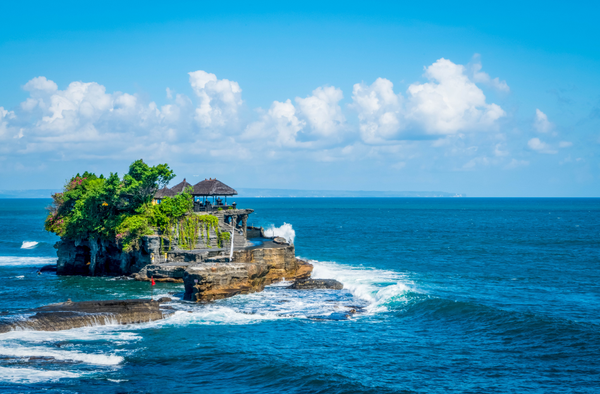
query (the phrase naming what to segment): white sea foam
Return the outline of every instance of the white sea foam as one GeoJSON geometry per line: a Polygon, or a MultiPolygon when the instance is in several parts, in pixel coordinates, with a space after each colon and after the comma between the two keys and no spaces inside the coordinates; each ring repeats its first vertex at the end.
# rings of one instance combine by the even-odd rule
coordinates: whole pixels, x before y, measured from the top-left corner
{"type": "Polygon", "coordinates": [[[0,266],[38,266],[51,264],[55,264],[57,260],[56,257],[34,257],[12,256],[0,256],[0,266]]]}
{"type": "Polygon", "coordinates": [[[212,305],[185,311],[177,311],[167,320],[148,323],[146,324],[159,326],[166,325],[175,325],[179,326],[193,324],[204,324],[208,325],[217,324],[251,324],[269,320],[275,320],[283,317],[278,314],[270,312],[260,313],[249,313],[225,306],[212,306],[212,305]]]}
{"type": "Polygon", "coordinates": [[[0,355],[16,357],[52,357],[57,360],[64,360],[79,361],[87,364],[100,365],[117,365],[123,361],[123,357],[114,355],[94,354],[84,353],[76,351],[64,350],[40,346],[30,347],[19,346],[15,344],[11,344],[10,346],[0,346],[0,355]]]}
{"type": "Polygon", "coordinates": [[[101,326],[76,328],[68,330],[56,331],[11,331],[6,333],[0,334],[0,341],[4,342],[17,341],[31,343],[42,343],[64,341],[96,341],[119,342],[129,342],[141,340],[141,336],[133,332],[126,331],[130,326],[117,325],[119,326],[101,326]]]}
{"type": "Polygon", "coordinates": [[[403,298],[407,291],[414,291],[412,285],[405,276],[400,273],[393,271],[370,268],[348,266],[331,262],[309,261],[314,266],[312,278],[319,279],[334,279],[343,283],[345,289],[349,291],[356,297],[368,303],[367,309],[371,312],[382,312],[387,310],[388,304],[395,301],[403,298]]]}
{"type": "Polygon", "coordinates": [[[38,244],[38,242],[34,241],[23,241],[21,248],[22,249],[31,249],[35,248],[38,244]]]}
{"type": "Polygon", "coordinates": [[[55,371],[41,370],[29,368],[16,368],[0,367],[0,381],[16,383],[35,383],[47,381],[54,381],[65,378],[76,378],[82,375],[81,374],[65,371],[55,371]]]}
{"type": "Polygon", "coordinates": [[[276,227],[272,224],[269,228],[265,230],[265,235],[269,237],[282,237],[292,244],[294,243],[295,235],[295,231],[292,226],[292,225],[284,222],[283,226],[276,227]]]}

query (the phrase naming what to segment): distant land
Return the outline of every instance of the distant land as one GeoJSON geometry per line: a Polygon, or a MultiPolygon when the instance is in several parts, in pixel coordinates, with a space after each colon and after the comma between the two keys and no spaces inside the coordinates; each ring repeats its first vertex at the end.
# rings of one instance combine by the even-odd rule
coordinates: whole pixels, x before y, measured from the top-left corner
{"type": "MultiPolygon", "coordinates": [[[[239,197],[337,197],[368,197],[368,198],[381,197],[466,197],[466,194],[435,191],[351,191],[329,190],[306,190],[284,189],[238,188],[239,197]]],[[[0,198],[50,198],[51,194],[62,191],[59,189],[35,189],[33,190],[0,190],[0,198]]]]}
{"type": "Polygon", "coordinates": [[[437,191],[352,191],[330,190],[305,190],[283,189],[271,189],[249,188],[237,188],[240,197],[367,197],[371,198],[376,197],[466,197],[465,194],[452,193],[437,191]]]}
{"type": "Polygon", "coordinates": [[[0,190],[0,198],[49,198],[54,193],[62,191],[61,189],[33,189],[31,190],[0,190]]]}

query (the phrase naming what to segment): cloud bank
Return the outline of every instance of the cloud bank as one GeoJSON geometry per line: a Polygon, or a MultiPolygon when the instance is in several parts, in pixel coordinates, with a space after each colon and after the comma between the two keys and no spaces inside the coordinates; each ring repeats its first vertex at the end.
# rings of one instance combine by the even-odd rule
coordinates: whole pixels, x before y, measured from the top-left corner
{"type": "MultiPolygon", "coordinates": [[[[476,55],[474,64],[464,66],[443,58],[424,68],[423,80],[409,84],[404,91],[395,91],[391,80],[381,77],[370,83],[360,82],[353,85],[351,94],[347,99],[341,88],[333,86],[317,86],[310,95],[272,102],[268,109],[247,110],[240,84],[203,70],[188,72],[191,95],[180,94],[166,88],[167,104],[160,106],[137,95],[117,91],[110,93],[100,83],[75,81],[61,90],[57,84],[43,76],[33,78],[22,87],[30,96],[12,111],[0,106],[0,155],[21,159],[31,157],[41,160],[108,159],[132,159],[143,157],[153,160],[162,160],[209,157],[213,160],[247,159],[278,160],[293,157],[316,161],[329,161],[388,158],[390,168],[401,171],[412,158],[443,151],[443,156],[456,159],[453,165],[457,170],[471,170],[483,166],[496,165],[514,169],[526,161],[513,157],[514,146],[502,130],[502,122],[508,116],[505,110],[487,98],[482,88],[487,87],[505,93],[510,91],[507,83],[482,72],[481,63],[476,55]]],[[[554,148],[536,137],[528,140],[526,151],[536,153],[556,153],[557,149],[572,146],[564,140],[554,148]]],[[[545,134],[553,128],[546,115],[537,108],[533,129],[545,134]]]]}

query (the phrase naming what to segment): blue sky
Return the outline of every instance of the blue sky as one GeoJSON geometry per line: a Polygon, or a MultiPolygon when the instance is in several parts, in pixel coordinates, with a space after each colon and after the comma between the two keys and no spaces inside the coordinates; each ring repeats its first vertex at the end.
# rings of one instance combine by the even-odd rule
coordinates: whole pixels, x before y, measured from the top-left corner
{"type": "Polygon", "coordinates": [[[140,6],[116,2],[83,3],[79,2],[4,4],[0,21],[0,189],[58,188],[75,172],[124,172],[130,162],[141,157],[149,163],[169,162],[180,178],[193,181],[215,176],[234,187],[359,190],[439,190],[477,196],[600,196],[600,52],[597,16],[600,7],[594,3],[534,2],[464,2],[460,4],[380,2],[302,2],[295,3],[199,2],[147,2],[140,6]]]}

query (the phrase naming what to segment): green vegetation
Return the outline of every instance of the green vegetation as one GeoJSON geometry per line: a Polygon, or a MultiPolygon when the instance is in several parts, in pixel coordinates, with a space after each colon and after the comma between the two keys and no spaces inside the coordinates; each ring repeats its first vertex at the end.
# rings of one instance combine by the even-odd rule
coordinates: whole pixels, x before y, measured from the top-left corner
{"type": "Polygon", "coordinates": [[[62,193],[54,194],[45,225],[46,230],[66,238],[89,238],[115,240],[125,252],[139,248],[139,241],[142,236],[158,233],[169,240],[169,248],[176,237],[181,248],[193,249],[201,236],[209,246],[211,228],[216,233],[219,245],[225,237],[218,229],[218,220],[215,216],[193,214],[193,199],[188,190],[172,198],[165,198],[157,205],[152,205],[152,199],[157,190],[165,186],[175,176],[166,163],[152,167],[139,160],[131,164],[128,173],[121,178],[114,172],[107,178],[86,172],[82,175],[78,174],[67,182],[62,193]]]}

